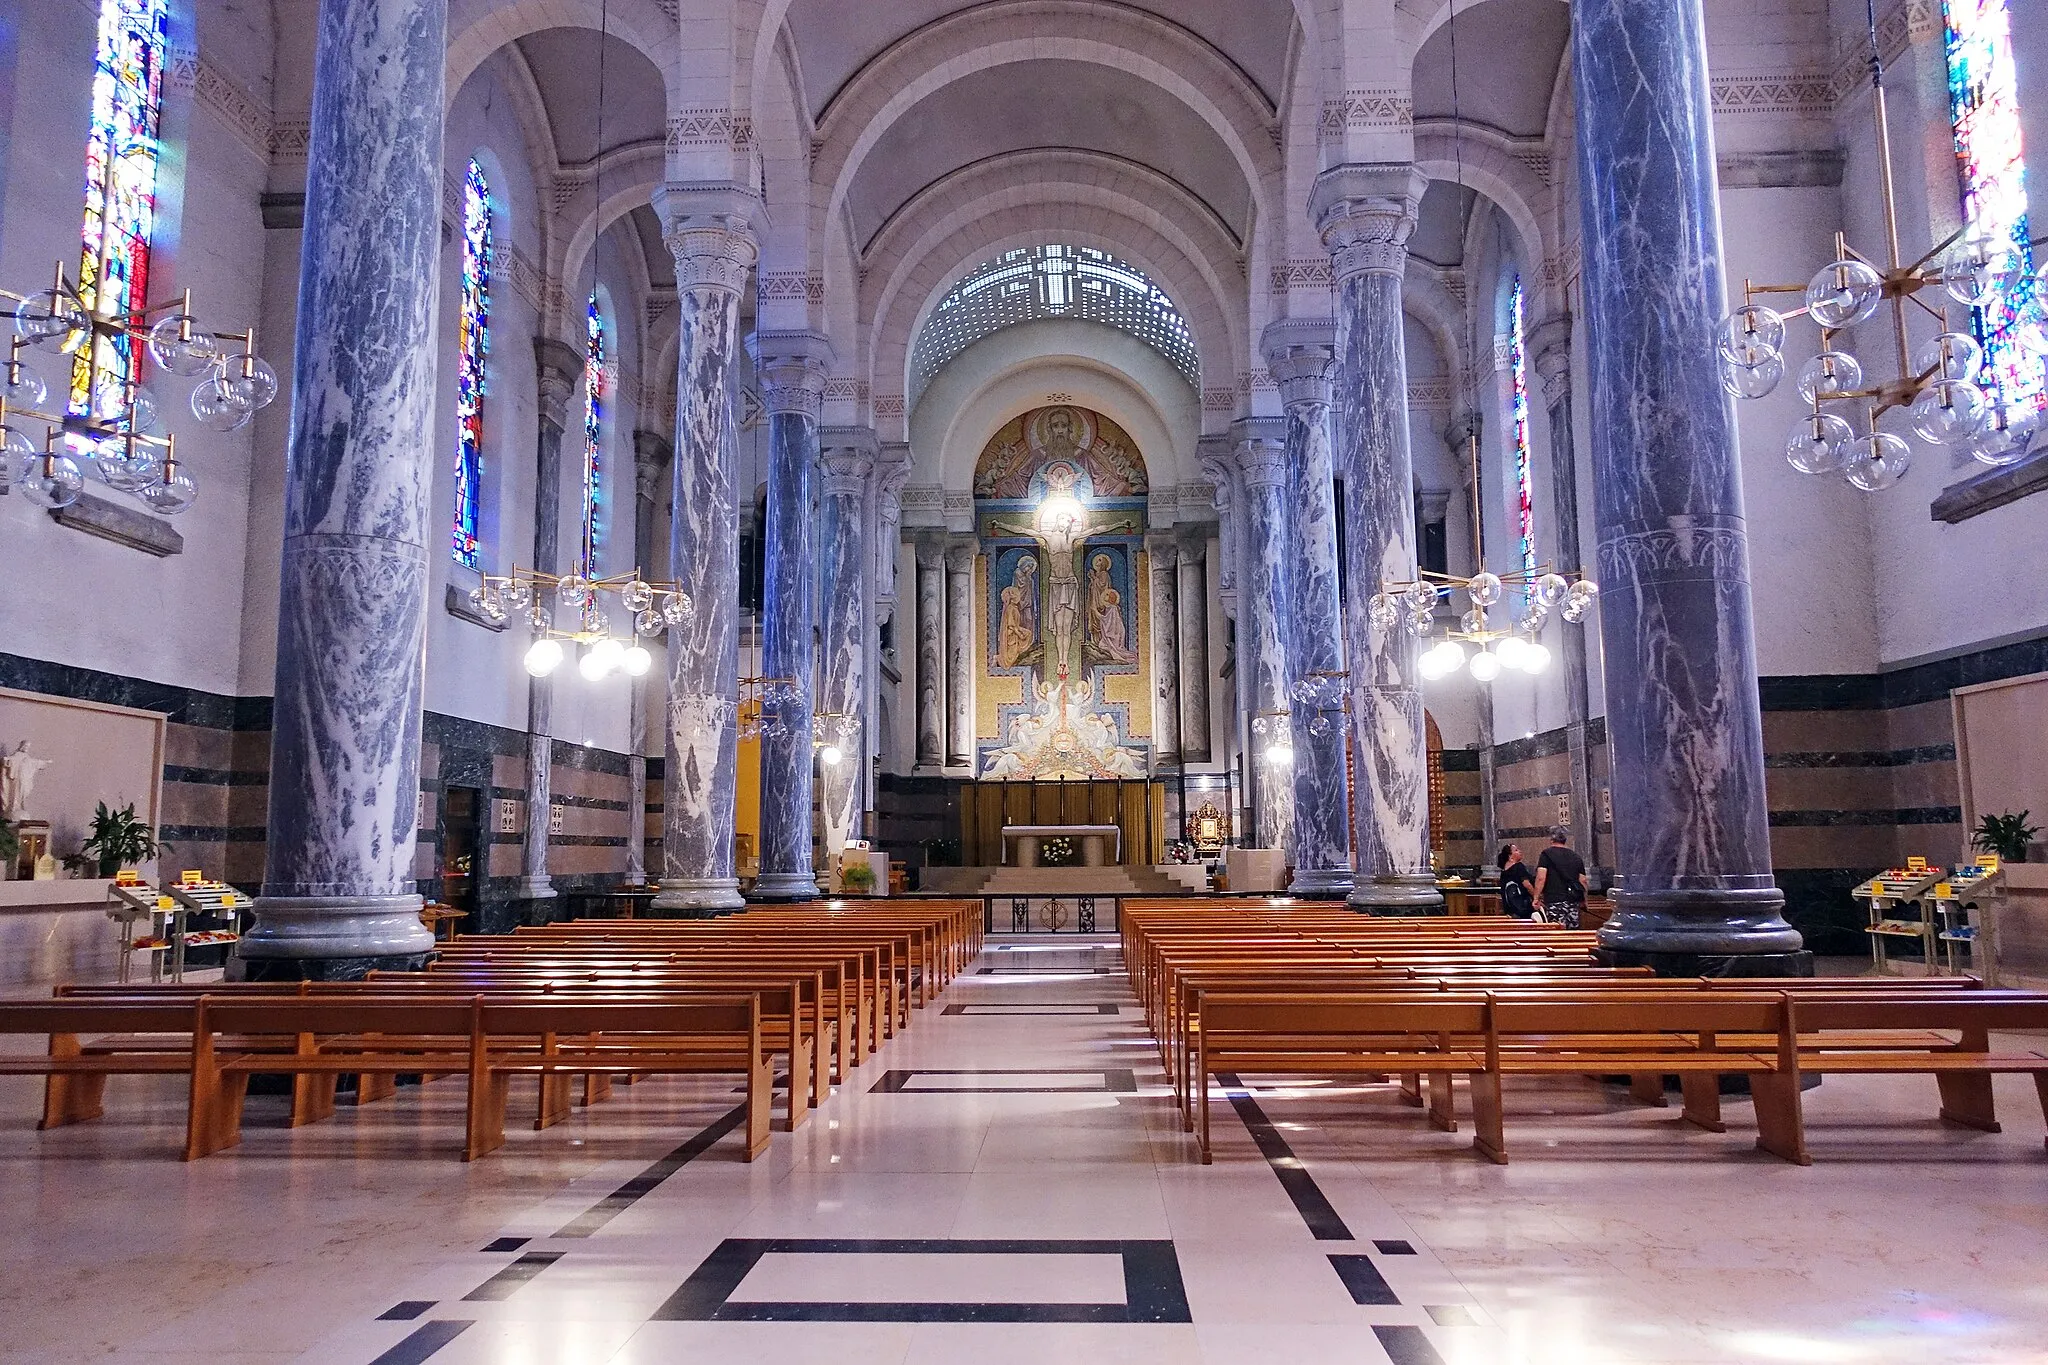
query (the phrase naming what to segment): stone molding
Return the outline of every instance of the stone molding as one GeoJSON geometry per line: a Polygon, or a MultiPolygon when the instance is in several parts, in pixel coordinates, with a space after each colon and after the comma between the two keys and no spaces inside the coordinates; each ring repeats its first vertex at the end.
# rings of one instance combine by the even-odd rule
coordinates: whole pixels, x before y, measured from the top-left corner
{"type": "Polygon", "coordinates": [[[211,111],[259,159],[267,161],[275,155],[273,121],[258,98],[202,55],[189,49],[173,49],[169,54],[167,83],[171,91],[189,96],[197,104],[211,111]]]}
{"type": "Polygon", "coordinates": [[[822,272],[790,272],[760,273],[758,281],[758,298],[764,302],[798,301],[811,305],[822,305],[825,297],[825,287],[822,272]]]}
{"type": "Polygon", "coordinates": [[[566,430],[569,404],[576,393],[584,370],[584,357],[576,348],[552,337],[536,336],[533,341],[536,368],[539,409],[542,420],[549,422],[559,430],[566,430]]]}
{"type": "Polygon", "coordinates": [[[1294,259],[1275,264],[1271,267],[1269,277],[1271,292],[1285,293],[1297,288],[1305,289],[1330,288],[1334,279],[1329,258],[1325,256],[1320,258],[1294,259]]]}
{"type": "Polygon", "coordinates": [[[1603,539],[1597,548],[1600,583],[1610,589],[1646,582],[1704,578],[1734,582],[1749,581],[1746,531],[1734,526],[1697,525],[1678,528],[1662,528],[1603,539]]]}
{"type": "Polygon", "coordinates": [[[949,573],[958,574],[971,573],[974,562],[980,554],[978,542],[970,541],[955,541],[948,544],[944,553],[945,564],[949,573]]]}
{"type": "Polygon", "coordinates": [[[675,259],[679,290],[696,289],[740,294],[759,253],[753,226],[762,216],[762,201],[751,189],[728,183],[666,182],[653,191],[652,204],[662,224],[664,239],[675,259]]]}
{"type": "Polygon", "coordinates": [[[1321,172],[1314,184],[1310,205],[1311,216],[1332,258],[1335,278],[1340,282],[1357,274],[1389,274],[1398,277],[1405,267],[1408,241],[1416,224],[1420,201],[1429,180],[1410,163],[1352,163],[1321,172]]]}
{"type": "Polygon", "coordinates": [[[668,119],[665,137],[665,152],[670,155],[696,150],[713,149],[737,152],[751,149],[754,143],[752,118],[743,114],[736,117],[729,107],[704,106],[683,109],[668,119]]]}
{"type": "Polygon", "coordinates": [[[1251,418],[1233,424],[1232,435],[1236,439],[1235,466],[1244,486],[1248,489],[1284,487],[1286,480],[1285,448],[1288,418],[1251,418]]]}
{"type": "Polygon", "coordinates": [[[1318,124],[1318,141],[1324,143],[1339,141],[1351,130],[1380,131],[1407,129],[1413,125],[1412,100],[1406,92],[1390,88],[1367,88],[1347,91],[1339,99],[1327,100],[1322,104],[1318,124]]]}
{"type": "Polygon", "coordinates": [[[1336,369],[1334,319],[1325,318],[1282,319],[1269,325],[1261,336],[1261,350],[1284,405],[1290,410],[1303,405],[1330,405],[1336,369]]]}
{"type": "Polygon", "coordinates": [[[1411,407],[1448,408],[1454,400],[1453,384],[1447,379],[1410,380],[1406,387],[1407,402],[1411,407]]]}
{"type": "Polygon", "coordinates": [[[871,476],[876,469],[879,446],[872,428],[856,426],[837,426],[820,429],[820,466],[822,475],[822,493],[829,496],[846,497],[864,497],[871,476]]]}
{"type": "Polygon", "coordinates": [[[1722,189],[1760,188],[1838,188],[1843,182],[1846,164],[1845,154],[1838,150],[1817,150],[1757,151],[1724,153],[1717,157],[1717,182],[1722,189]]]}
{"type": "Polygon", "coordinates": [[[746,342],[760,384],[762,404],[768,414],[791,413],[817,420],[821,414],[834,353],[828,339],[820,333],[804,330],[753,332],[746,342]]]}

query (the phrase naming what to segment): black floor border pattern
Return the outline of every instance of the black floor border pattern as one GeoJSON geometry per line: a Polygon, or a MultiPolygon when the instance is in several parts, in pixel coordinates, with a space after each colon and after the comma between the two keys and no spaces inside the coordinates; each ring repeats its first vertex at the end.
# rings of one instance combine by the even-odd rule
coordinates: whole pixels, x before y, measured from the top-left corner
{"type": "Polygon", "coordinates": [[[985,1068],[950,1069],[942,1068],[911,1068],[885,1071],[867,1093],[872,1094],[946,1095],[1105,1094],[1135,1094],[1138,1089],[1134,1070],[1127,1068],[1073,1067],[1067,1068],[1005,1069],[985,1068]],[[1101,1075],[1104,1083],[1099,1089],[1081,1086],[1007,1087],[950,1087],[927,1089],[910,1088],[910,1078],[922,1075],[982,1076],[1085,1075],[1101,1075]]]}
{"type": "Polygon", "coordinates": [[[1046,1001],[1042,1002],[961,1002],[945,1005],[941,1012],[942,1016],[985,1018],[1022,1018],[1051,1017],[1084,1019],[1099,1016],[1120,1016],[1122,1008],[1118,1004],[1079,1001],[1073,1002],[1046,1001]]]}
{"type": "Polygon", "coordinates": [[[1353,1234],[1287,1142],[1235,1073],[1217,1072],[1215,1079],[1224,1087],[1227,1097],[1313,1236],[1317,1241],[1353,1241],[1353,1234]]]}
{"type": "Polygon", "coordinates": [[[985,966],[976,969],[975,976],[1020,975],[1068,975],[1072,976],[1093,975],[1111,975],[1115,969],[1107,967],[1048,967],[1022,968],[985,966]]]}
{"type": "Polygon", "coordinates": [[[746,1105],[736,1106],[710,1125],[618,1187],[552,1235],[557,1238],[586,1238],[591,1236],[713,1145],[716,1141],[739,1127],[746,1118],[746,1105]]]}
{"type": "Polygon", "coordinates": [[[733,1239],[724,1239],[648,1321],[1080,1323],[1189,1323],[1193,1321],[1174,1246],[1170,1240],[733,1239]],[[730,1296],[764,1256],[776,1253],[817,1254],[985,1254],[1008,1255],[1083,1254],[1119,1255],[1123,1261],[1126,1300],[1123,1304],[1015,1303],[728,1302],[730,1296]]]}
{"type": "Polygon", "coordinates": [[[425,1322],[392,1347],[374,1358],[370,1365],[420,1365],[472,1325],[474,1320],[433,1319],[425,1322]]]}

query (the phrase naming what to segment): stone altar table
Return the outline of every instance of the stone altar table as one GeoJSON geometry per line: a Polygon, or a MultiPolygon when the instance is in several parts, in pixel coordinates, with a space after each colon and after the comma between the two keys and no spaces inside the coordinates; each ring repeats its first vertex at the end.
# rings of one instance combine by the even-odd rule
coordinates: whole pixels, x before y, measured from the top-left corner
{"type": "Polygon", "coordinates": [[[1006,865],[1022,867],[1039,867],[1042,841],[1048,838],[1061,837],[1075,839],[1081,852],[1081,866],[1098,867],[1121,862],[1121,828],[1116,825],[1024,825],[1006,826],[1001,830],[1006,865]],[[1106,859],[1103,854],[1105,839],[1115,840],[1114,857],[1106,859]]]}

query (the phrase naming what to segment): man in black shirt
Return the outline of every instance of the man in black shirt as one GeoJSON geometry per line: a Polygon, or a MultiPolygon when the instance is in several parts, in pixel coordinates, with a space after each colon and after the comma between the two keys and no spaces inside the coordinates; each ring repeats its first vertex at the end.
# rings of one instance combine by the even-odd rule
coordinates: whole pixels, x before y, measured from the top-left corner
{"type": "Polygon", "coordinates": [[[1573,929],[1579,928],[1585,896],[1585,865],[1582,858],[1568,846],[1569,832],[1564,826],[1552,828],[1549,845],[1539,857],[1535,880],[1535,897],[1546,919],[1573,929]]]}

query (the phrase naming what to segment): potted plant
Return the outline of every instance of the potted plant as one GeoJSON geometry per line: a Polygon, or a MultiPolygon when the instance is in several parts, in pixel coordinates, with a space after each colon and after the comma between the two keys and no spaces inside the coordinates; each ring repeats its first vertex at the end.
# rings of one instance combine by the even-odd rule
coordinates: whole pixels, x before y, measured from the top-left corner
{"type": "Polygon", "coordinates": [[[15,862],[19,854],[19,839],[14,826],[4,815],[0,815],[0,880],[11,879],[15,862]]]}
{"type": "Polygon", "coordinates": [[[876,885],[876,878],[872,865],[863,857],[856,861],[847,861],[842,867],[840,880],[842,889],[845,893],[855,895],[868,895],[873,893],[876,885]]]}
{"type": "Polygon", "coordinates": [[[89,828],[89,834],[80,851],[81,855],[97,858],[99,876],[112,879],[124,866],[133,866],[158,855],[159,845],[150,826],[140,819],[132,802],[114,812],[103,801],[98,803],[89,828]]]}
{"type": "Polygon", "coordinates": [[[1995,854],[2004,862],[2022,862],[2026,860],[2029,844],[2040,832],[2039,827],[2026,824],[2031,810],[2024,810],[2016,814],[2009,812],[1998,815],[1983,815],[1972,837],[1972,845],[1983,852],[1995,854]]]}

